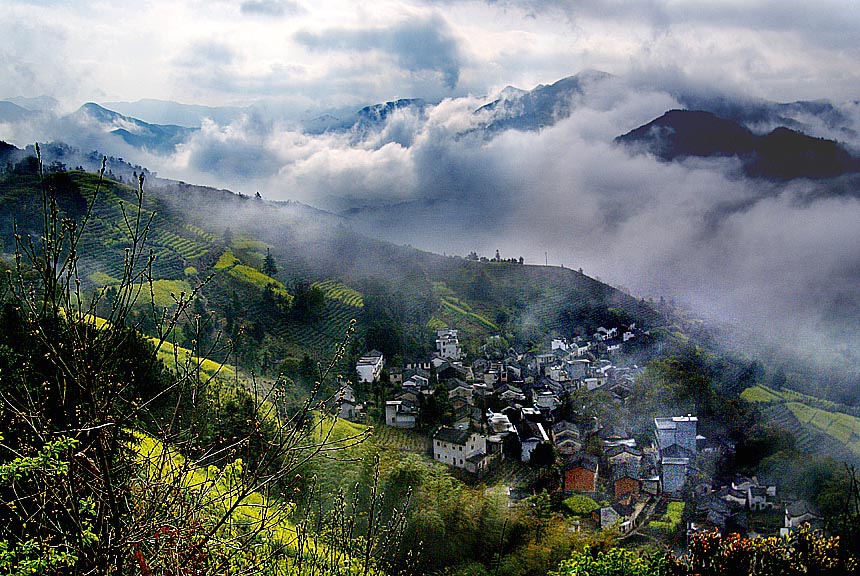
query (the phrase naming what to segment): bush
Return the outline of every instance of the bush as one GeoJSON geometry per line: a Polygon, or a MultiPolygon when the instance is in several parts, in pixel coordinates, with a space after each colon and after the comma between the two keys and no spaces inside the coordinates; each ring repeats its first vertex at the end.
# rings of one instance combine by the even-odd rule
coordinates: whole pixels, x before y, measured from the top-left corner
{"type": "Polygon", "coordinates": [[[586,516],[591,514],[595,510],[599,509],[600,505],[588,496],[578,494],[574,494],[563,501],[564,506],[573,514],[577,516],[586,516]]]}

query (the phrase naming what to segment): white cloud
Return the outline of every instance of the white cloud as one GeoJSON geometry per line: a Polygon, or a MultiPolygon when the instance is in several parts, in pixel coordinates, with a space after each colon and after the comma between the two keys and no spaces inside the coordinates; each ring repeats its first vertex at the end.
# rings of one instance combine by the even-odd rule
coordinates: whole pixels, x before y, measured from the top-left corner
{"type": "Polygon", "coordinates": [[[777,100],[826,97],[855,100],[860,52],[854,32],[860,25],[860,10],[854,2],[759,2],[711,1],[692,4],[656,0],[633,3],[608,0],[583,2],[453,2],[389,1],[366,4],[335,0],[307,3],[282,0],[178,3],[165,0],[115,5],[82,0],[63,4],[18,3],[5,7],[0,46],[4,64],[0,84],[0,97],[48,93],[78,105],[83,100],[129,100],[151,97],[212,105],[243,104],[266,97],[326,106],[420,96],[437,98],[487,93],[510,83],[529,89],[591,66],[622,75],[632,70],[675,67],[694,77],[718,79],[777,100]],[[207,62],[191,71],[187,66],[194,52],[219,44],[224,51],[209,51],[207,62]]]}

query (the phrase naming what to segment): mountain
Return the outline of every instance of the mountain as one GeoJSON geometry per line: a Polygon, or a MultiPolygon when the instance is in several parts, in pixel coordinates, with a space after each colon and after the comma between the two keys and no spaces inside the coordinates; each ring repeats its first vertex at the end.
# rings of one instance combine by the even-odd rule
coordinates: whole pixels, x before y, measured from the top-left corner
{"type": "Polygon", "coordinates": [[[143,99],[133,102],[106,102],[101,105],[106,108],[144,121],[162,125],[173,125],[191,128],[200,128],[204,119],[209,119],[220,125],[228,125],[247,112],[247,108],[231,106],[217,107],[184,104],[176,102],[154,99],[143,99]]]}
{"type": "Polygon", "coordinates": [[[782,103],[750,98],[704,95],[692,92],[672,92],[677,100],[686,110],[707,110],[721,117],[744,125],[759,133],[766,132],[781,126],[808,133],[818,124],[832,134],[841,134],[845,137],[857,137],[856,133],[851,127],[853,123],[851,117],[842,109],[827,100],[801,101],[782,103]]]}
{"type": "Polygon", "coordinates": [[[414,110],[420,114],[428,107],[428,103],[421,99],[401,99],[393,101],[364,107],[358,111],[356,126],[360,129],[364,128],[369,129],[379,129],[395,112],[405,110],[414,110]]]}
{"type": "Polygon", "coordinates": [[[5,99],[7,101],[34,112],[51,111],[57,110],[59,103],[56,99],[45,95],[41,96],[29,98],[25,97],[16,97],[5,99]]]}
{"type": "Polygon", "coordinates": [[[353,142],[362,141],[372,135],[381,131],[396,112],[410,112],[422,119],[426,119],[426,110],[434,105],[419,98],[413,99],[401,99],[365,106],[354,112],[340,115],[326,114],[302,122],[302,128],[305,133],[317,135],[329,132],[353,133],[353,142]]]}
{"type": "Polygon", "coordinates": [[[796,178],[829,178],[860,171],[860,162],[836,141],[812,137],[786,127],[780,127],[764,135],[757,135],[741,124],[705,111],[671,110],[660,117],[617,138],[617,143],[645,150],[667,162],[688,157],[736,157],[740,159],[748,176],[784,181],[796,178]]]}
{"type": "MultiPolygon", "coordinates": [[[[550,125],[570,115],[575,97],[585,95],[595,85],[612,78],[610,74],[591,69],[572,76],[564,78],[550,85],[540,85],[530,91],[508,86],[501,91],[496,99],[475,110],[475,114],[486,116],[487,120],[482,129],[490,136],[507,129],[534,130],[550,125]]],[[[380,131],[396,111],[409,111],[421,118],[426,118],[426,112],[433,104],[419,98],[395,100],[363,107],[352,115],[337,116],[328,114],[304,122],[304,131],[309,134],[319,134],[329,131],[352,131],[359,141],[380,131]]]]}
{"type": "Polygon", "coordinates": [[[66,118],[88,126],[95,126],[102,131],[117,135],[130,145],[158,154],[168,154],[173,152],[177,146],[195,132],[195,129],[174,125],[167,125],[151,124],[132,117],[126,116],[93,103],[86,103],[66,118]]]}
{"type": "Polygon", "coordinates": [[[592,70],[587,70],[575,75],[564,78],[548,86],[540,85],[530,91],[524,91],[508,86],[497,99],[478,109],[476,113],[490,114],[491,119],[485,128],[490,134],[508,129],[524,130],[534,130],[551,125],[559,120],[569,116],[574,106],[573,99],[584,94],[594,85],[612,78],[608,73],[592,70]]]}
{"type": "Polygon", "coordinates": [[[0,123],[12,123],[22,121],[34,115],[34,112],[7,100],[3,101],[0,101],[0,123]]]}

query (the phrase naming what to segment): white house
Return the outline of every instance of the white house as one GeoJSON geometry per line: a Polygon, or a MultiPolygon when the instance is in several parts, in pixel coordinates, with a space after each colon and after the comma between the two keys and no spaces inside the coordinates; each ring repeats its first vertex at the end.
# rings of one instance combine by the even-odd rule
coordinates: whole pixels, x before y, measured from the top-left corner
{"type": "Polygon", "coordinates": [[[371,383],[377,381],[381,374],[384,364],[383,353],[373,350],[358,359],[356,366],[360,381],[366,383],[371,383]]]}
{"type": "Polygon", "coordinates": [[[688,469],[695,457],[697,446],[696,439],[698,418],[692,415],[663,418],[655,418],[655,429],[661,467],[663,489],[666,494],[672,496],[678,496],[685,485],[688,469]]]}
{"type": "Polygon", "coordinates": [[[344,419],[353,420],[356,416],[356,398],[353,388],[348,384],[344,384],[337,393],[338,409],[338,417],[344,419]]]}
{"type": "Polygon", "coordinates": [[[489,429],[495,434],[516,433],[517,431],[515,426],[511,422],[508,416],[500,412],[496,413],[492,412],[492,410],[487,410],[487,421],[489,429]]]}
{"type": "Polygon", "coordinates": [[[778,506],[778,502],[776,498],[776,485],[769,486],[749,486],[747,492],[747,502],[751,511],[761,511],[767,509],[775,510],[778,506]]]}
{"type": "Polygon", "coordinates": [[[533,404],[542,411],[551,411],[558,408],[560,404],[558,397],[550,390],[545,390],[539,391],[533,388],[532,392],[533,404]]]}
{"type": "Polygon", "coordinates": [[[530,462],[532,452],[540,443],[549,443],[549,438],[542,424],[523,420],[520,424],[520,433],[519,437],[521,445],[521,461],[525,463],[530,462]]]}
{"type": "Polygon", "coordinates": [[[655,425],[658,447],[661,453],[673,445],[677,445],[695,455],[697,448],[696,438],[697,434],[697,417],[691,415],[666,418],[655,418],[655,425]]]}
{"type": "Polygon", "coordinates": [[[393,400],[391,401],[386,401],[385,410],[385,423],[390,426],[400,428],[415,428],[418,412],[417,407],[411,402],[399,400],[393,400]]]}
{"type": "Polygon", "coordinates": [[[462,352],[458,338],[458,331],[453,329],[442,329],[437,331],[436,348],[440,357],[451,360],[461,360],[462,352]]]}
{"type": "Polygon", "coordinates": [[[433,456],[434,460],[454,467],[467,469],[467,459],[472,458],[473,464],[479,454],[487,454],[487,437],[481,434],[464,430],[459,430],[445,426],[439,428],[433,437],[433,456]]]}
{"type": "Polygon", "coordinates": [[[785,508],[784,528],[780,529],[780,535],[784,535],[790,531],[796,528],[806,521],[814,524],[820,522],[822,518],[817,509],[805,500],[800,500],[788,504],[785,508]]]}
{"type": "Polygon", "coordinates": [[[407,380],[402,382],[401,386],[403,390],[409,390],[420,391],[425,390],[429,388],[429,379],[418,374],[414,374],[407,380]]]}

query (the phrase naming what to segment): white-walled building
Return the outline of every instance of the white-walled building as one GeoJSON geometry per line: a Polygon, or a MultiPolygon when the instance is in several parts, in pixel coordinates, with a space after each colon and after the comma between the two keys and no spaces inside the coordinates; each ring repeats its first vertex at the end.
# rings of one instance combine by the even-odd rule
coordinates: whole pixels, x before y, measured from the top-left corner
{"type": "Polygon", "coordinates": [[[385,421],[388,426],[411,429],[416,426],[418,411],[414,403],[400,400],[392,400],[385,403],[385,421]]]}
{"type": "Polygon", "coordinates": [[[459,468],[467,469],[469,459],[476,460],[476,456],[487,453],[487,437],[479,433],[442,426],[433,436],[433,456],[435,461],[459,468]]]}
{"type": "Polygon", "coordinates": [[[373,350],[358,359],[356,366],[360,381],[366,383],[371,383],[378,380],[384,367],[384,362],[383,353],[373,350]]]}
{"type": "Polygon", "coordinates": [[[673,445],[677,445],[694,455],[695,455],[697,448],[696,442],[698,418],[691,415],[666,418],[655,418],[655,425],[658,447],[661,453],[673,445]]]}
{"type": "Polygon", "coordinates": [[[437,331],[436,348],[440,357],[451,360],[460,360],[462,356],[462,350],[458,338],[458,331],[453,329],[442,329],[437,331]]]}

